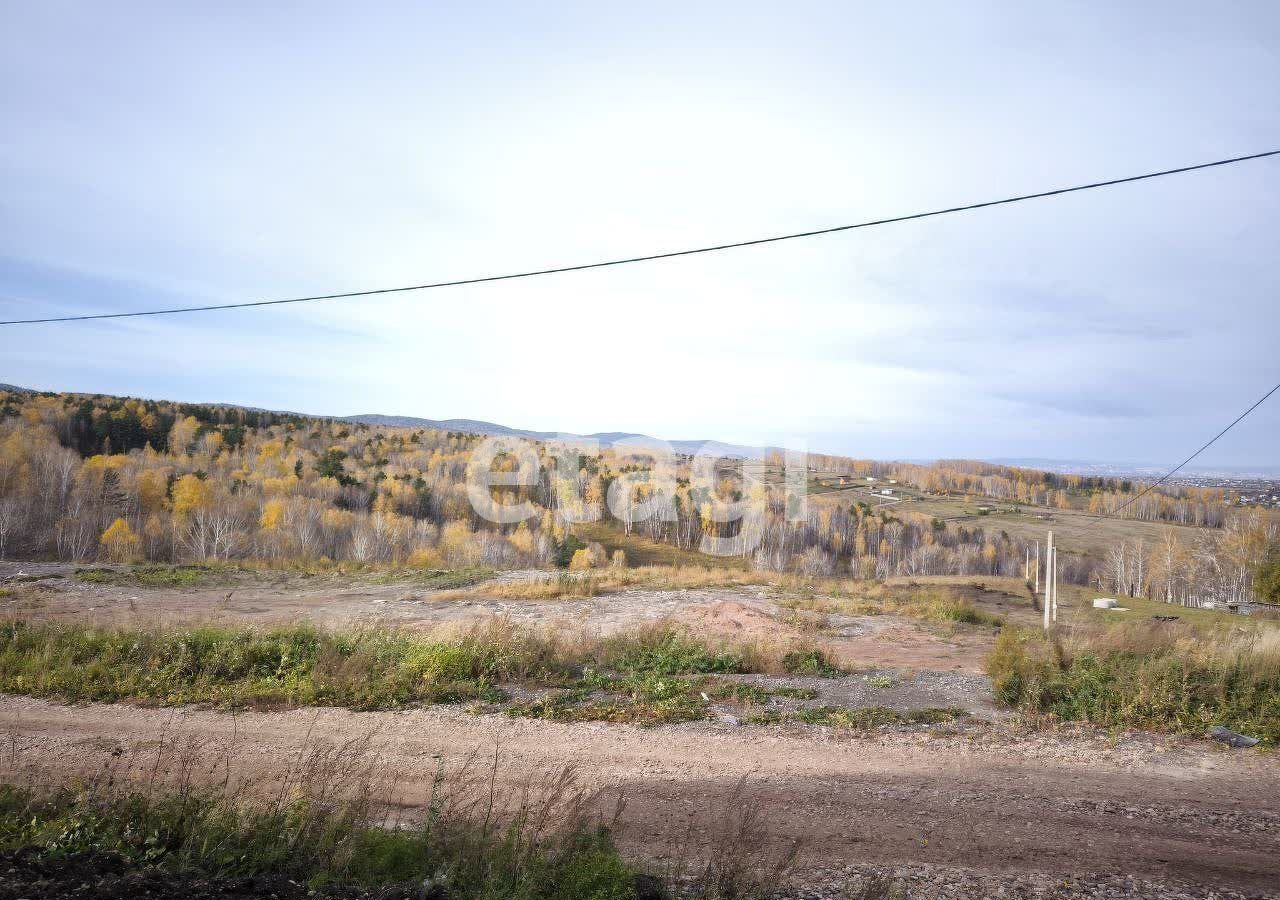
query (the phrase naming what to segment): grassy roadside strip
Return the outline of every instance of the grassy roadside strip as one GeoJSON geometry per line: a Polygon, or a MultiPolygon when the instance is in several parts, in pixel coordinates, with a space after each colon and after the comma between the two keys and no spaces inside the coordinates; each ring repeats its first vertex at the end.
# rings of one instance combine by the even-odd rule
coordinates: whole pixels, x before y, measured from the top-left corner
{"type": "Polygon", "coordinates": [[[192,703],[228,707],[339,706],[360,710],[392,709],[421,704],[470,702],[502,706],[508,702],[507,684],[559,691],[554,703],[512,704],[513,714],[564,717],[571,706],[582,706],[573,716],[651,724],[705,717],[707,675],[767,672],[830,677],[841,673],[818,646],[807,644],[733,644],[709,642],[662,623],[606,638],[575,636],[519,628],[499,620],[452,633],[423,634],[387,629],[328,631],[305,625],[260,630],[209,626],[174,630],[102,628],[78,624],[31,624],[13,620],[0,626],[0,691],[70,701],[125,701],[171,705],[192,703]]]}
{"type": "Polygon", "coordinates": [[[1108,626],[1082,625],[1048,638],[1035,630],[1004,628],[986,664],[998,702],[1069,721],[1082,721],[1104,726],[1201,735],[1216,724],[1258,738],[1271,747],[1280,744],[1280,630],[1229,626],[1208,629],[1172,623],[1133,622],[1108,626]]]}
{"type": "Polygon", "coordinates": [[[8,786],[0,786],[0,848],[27,851],[56,872],[70,861],[82,862],[85,855],[100,857],[108,871],[117,864],[127,868],[154,867],[174,873],[222,879],[273,876],[292,879],[341,896],[351,896],[343,887],[377,888],[388,884],[405,884],[408,896],[420,896],[423,881],[448,887],[429,896],[456,898],[523,898],[620,900],[635,897],[637,873],[619,856],[606,828],[586,829],[560,836],[550,847],[533,845],[517,826],[495,833],[484,833],[476,826],[435,822],[434,827],[390,830],[347,817],[316,821],[317,811],[300,800],[269,810],[228,805],[211,792],[193,792],[181,797],[127,795],[105,799],[67,790],[42,796],[8,786]]]}
{"type": "MultiPolygon", "coordinates": [[[[666,896],[660,881],[640,875],[619,855],[610,836],[611,825],[594,812],[592,795],[577,785],[569,769],[523,780],[514,789],[500,786],[486,763],[438,772],[427,801],[411,821],[388,821],[386,808],[397,787],[366,740],[305,748],[282,778],[203,784],[197,772],[220,767],[200,755],[200,747],[172,745],[159,753],[111,754],[98,773],[75,781],[37,770],[0,787],[0,851],[19,853],[16,859],[47,881],[94,882],[103,874],[148,873],[133,889],[159,880],[164,896],[179,896],[183,884],[198,878],[219,880],[228,894],[301,898],[313,893],[344,898],[381,896],[500,900],[624,900],[647,888],[647,896],[666,896]],[[176,779],[161,784],[144,776],[149,771],[176,773],[176,779]],[[247,887],[234,879],[256,879],[247,887]]],[[[208,883],[196,892],[203,897],[220,892],[208,883]]]]}

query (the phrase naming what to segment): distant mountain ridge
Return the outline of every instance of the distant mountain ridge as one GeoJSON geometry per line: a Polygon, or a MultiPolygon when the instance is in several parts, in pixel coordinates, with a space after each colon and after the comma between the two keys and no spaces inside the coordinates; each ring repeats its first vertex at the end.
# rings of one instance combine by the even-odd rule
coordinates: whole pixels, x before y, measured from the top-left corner
{"type": "MultiPolygon", "coordinates": [[[[515,428],[482,420],[460,419],[437,420],[410,416],[400,416],[370,413],[339,417],[334,420],[382,427],[421,428],[494,436],[519,437],[534,440],[595,440],[603,447],[611,447],[623,441],[646,442],[652,443],[658,440],[648,435],[626,432],[601,432],[583,435],[572,433],[541,431],[515,428]]],[[[677,453],[692,454],[702,451],[724,456],[758,459],[764,456],[766,448],[731,444],[713,440],[685,440],[668,441],[677,453]]]]}
{"type": "MultiPolygon", "coordinates": [[[[603,447],[611,447],[622,441],[634,441],[642,443],[655,443],[659,440],[649,435],[626,432],[603,432],[585,435],[569,433],[520,429],[485,421],[459,418],[440,420],[409,416],[378,414],[374,413],[345,416],[332,416],[262,408],[223,402],[208,402],[203,405],[228,407],[251,411],[385,427],[433,429],[491,436],[521,437],[536,440],[596,440],[603,447]]],[[[702,451],[722,456],[755,459],[763,458],[768,448],[739,445],[712,440],[677,440],[668,442],[677,453],[692,454],[702,451]]],[[[35,389],[0,383],[0,390],[18,393],[41,393],[35,389]]],[[[74,391],[52,393],[84,393],[74,391]]],[[[103,394],[95,396],[116,396],[103,394]]]]}
{"type": "MultiPolygon", "coordinates": [[[[458,418],[439,420],[409,416],[369,413],[338,417],[263,408],[223,402],[207,402],[208,405],[334,421],[339,421],[386,427],[433,429],[483,435],[520,437],[535,440],[596,440],[603,447],[611,447],[623,441],[654,442],[658,440],[651,436],[633,432],[600,432],[587,435],[515,428],[487,421],[458,418]]],[[[983,461],[998,465],[1085,476],[1150,478],[1164,474],[1170,465],[1150,463],[1113,463],[1084,460],[1070,460],[1030,457],[987,457],[983,461]]],[[[761,459],[774,448],[733,444],[714,440],[682,440],[666,441],[677,453],[692,454],[701,451],[725,457],[761,459]]],[[[1270,479],[1280,477],[1280,466],[1254,466],[1190,466],[1179,473],[1188,476],[1211,476],[1270,479]]],[[[35,389],[0,382],[0,390],[19,393],[44,393],[35,389]]],[[[905,462],[928,464],[936,460],[904,459],[905,462]]],[[[49,393],[85,393],[75,391],[49,393]]]]}
{"type": "MultiPolygon", "coordinates": [[[[1117,463],[1080,460],[1069,460],[1027,457],[998,457],[984,460],[993,464],[1075,475],[1110,477],[1134,476],[1144,478],[1163,476],[1172,467],[1173,463],[1117,463]]],[[[1280,466],[1197,466],[1193,465],[1179,470],[1179,475],[1192,476],[1247,477],[1270,478],[1280,476],[1280,466]]]]}

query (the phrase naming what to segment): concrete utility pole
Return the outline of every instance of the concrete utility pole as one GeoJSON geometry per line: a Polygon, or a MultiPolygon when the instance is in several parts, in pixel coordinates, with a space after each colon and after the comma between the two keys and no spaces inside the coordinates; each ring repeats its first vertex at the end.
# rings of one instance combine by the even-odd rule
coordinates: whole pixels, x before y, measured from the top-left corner
{"type": "Polygon", "coordinates": [[[1047,632],[1050,628],[1053,617],[1052,607],[1054,600],[1053,596],[1054,582],[1053,578],[1055,555],[1053,532],[1049,530],[1046,545],[1046,555],[1043,628],[1047,632]]]}
{"type": "Polygon", "coordinates": [[[1039,543],[1037,542],[1035,546],[1035,579],[1034,592],[1039,595],[1040,587],[1040,579],[1041,565],[1039,543]]]}
{"type": "Polygon", "coordinates": [[[1052,610],[1052,621],[1056,622],[1058,618],[1058,578],[1059,570],[1057,556],[1057,548],[1055,543],[1053,551],[1053,567],[1051,580],[1053,597],[1052,610]]]}

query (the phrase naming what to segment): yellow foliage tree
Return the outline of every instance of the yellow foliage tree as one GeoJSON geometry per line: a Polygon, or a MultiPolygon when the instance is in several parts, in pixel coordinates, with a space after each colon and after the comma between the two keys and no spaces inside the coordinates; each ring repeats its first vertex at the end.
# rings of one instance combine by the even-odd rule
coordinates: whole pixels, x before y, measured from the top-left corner
{"type": "Polygon", "coordinates": [[[454,521],[446,524],[441,530],[439,547],[446,561],[452,566],[471,566],[478,565],[480,561],[480,548],[469,524],[463,521],[454,521]]]}
{"type": "Polygon", "coordinates": [[[527,556],[532,554],[534,549],[534,537],[532,533],[525,522],[521,522],[515,531],[510,535],[508,539],[511,545],[519,552],[527,556]]]}
{"type": "Polygon", "coordinates": [[[167,470],[151,469],[139,474],[137,482],[138,499],[143,511],[152,512],[162,509],[167,493],[167,470]]]}
{"type": "Polygon", "coordinates": [[[117,518],[103,533],[100,538],[100,544],[103,554],[110,560],[114,562],[124,562],[137,557],[140,544],[139,538],[123,518],[117,518]]]}
{"type": "Polygon", "coordinates": [[[414,550],[410,555],[407,561],[408,565],[419,568],[434,569],[441,569],[444,565],[444,560],[439,551],[434,548],[423,547],[414,550]]]}
{"type": "Polygon", "coordinates": [[[193,416],[187,416],[177,421],[172,427],[169,438],[169,449],[172,454],[185,454],[189,446],[194,440],[200,424],[193,416]]]}
{"type": "Polygon", "coordinates": [[[279,529],[284,520],[285,504],[283,500],[275,499],[264,504],[260,517],[259,526],[266,531],[275,531],[279,529]]]}
{"type": "Polygon", "coordinates": [[[282,477],[267,477],[262,480],[262,489],[265,494],[274,495],[287,495],[292,494],[300,481],[294,475],[290,474],[282,477]]]}
{"type": "Polygon", "coordinates": [[[193,474],[188,474],[177,480],[173,487],[173,509],[176,516],[185,516],[194,510],[208,507],[212,500],[212,491],[210,485],[204,480],[193,474]]]}
{"type": "Polygon", "coordinates": [[[576,550],[570,562],[569,569],[572,571],[584,571],[592,568],[593,562],[591,554],[589,550],[585,548],[581,548],[576,550]]]}

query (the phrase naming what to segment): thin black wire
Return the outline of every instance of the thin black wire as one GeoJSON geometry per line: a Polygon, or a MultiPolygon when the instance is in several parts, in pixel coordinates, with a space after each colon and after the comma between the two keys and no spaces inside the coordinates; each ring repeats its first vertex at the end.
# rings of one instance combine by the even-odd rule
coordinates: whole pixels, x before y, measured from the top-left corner
{"type": "Polygon", "coordinates": [[[1103,516],[1095,516],[1095,521],[1102,518],[1116,517],[1127,508],[1142,497],[1149,493],[1193,460],[1256,409],[1280,388],[1279,382],[1265,394],[1210,440],[1202,446],[1181,463],[1156,481],[1150,484],[1143,490],[1113,512],[1103,516]]]}
{"type": "Polygon", "coordinates": [[[612,260],[426,284],[280,299],[138,311],[67,316],[20,320],[0,321],[1,326],[111,319],[269,306],[417,291],[517,279],[623,265],[740,248],[939,216],[1129,183],[1280,155],[1279,149],[1264,152],[1121,178],[925,212],[801,232],[701,247],[612,260]]]}

